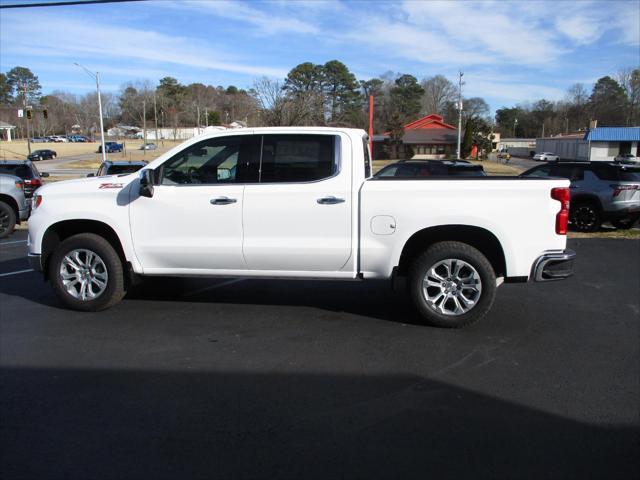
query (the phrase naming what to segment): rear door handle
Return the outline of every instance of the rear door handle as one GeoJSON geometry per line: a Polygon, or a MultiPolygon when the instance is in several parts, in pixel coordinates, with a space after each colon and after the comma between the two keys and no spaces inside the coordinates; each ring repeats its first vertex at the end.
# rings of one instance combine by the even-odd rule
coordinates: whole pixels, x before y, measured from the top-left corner
{"type": "Polygon", "coordinates": [[[221,197],[213,198],[209,202],[213,205],[225,205],[232,204],[237,202],[237,200],[233,198],[229,198],[224,196],[221,197]]]}
{"type": "Polygon", "coordinates": [[[338,198],[334,196],[329,196],[318,199],[317,198],[317,203],[320,204],[324,205],[331,204],[337,204],[345,202],[345,200],[341,198],[338,198]]]}

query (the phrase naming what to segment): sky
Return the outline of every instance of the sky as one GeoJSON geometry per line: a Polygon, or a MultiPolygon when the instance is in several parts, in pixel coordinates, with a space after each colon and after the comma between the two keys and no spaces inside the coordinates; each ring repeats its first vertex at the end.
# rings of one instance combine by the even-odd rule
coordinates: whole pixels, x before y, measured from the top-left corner
{"type": "MultiPolygon", "coordinates": [[[[79,94],[94,90],[95,83],[74,61],[101,73],[102,90],[117,93],[127,81],[150,80],[154,85],[163,76],[173,76],[184,84],[196,82],[249,89],[255,80],[264,76],[282,81],[293,67],[304,62],[323,63],[335,59],[342,61],[360,81],[376,77],[388,72],[410,73],[420,80],[440,73],[455,82],[459,70],[464,72],[463,94],[467,97],[481,96],[493,109],[541,99],[562,100],[568,87],[580,81],[590,90],[595,80],[606,75],[614,76],[622,67],[640,67],[640,0],[576,1],[342,1],[338,0],[258,1],[217,0],[201,1],[160,1],[0,10],[0,71],[5,72],[17,65],[28,67],[39,77],[44,93],[61,90],[79,94]]],[[[0,0],[0,5],[29,3],[35,0],[0,0]]]]}

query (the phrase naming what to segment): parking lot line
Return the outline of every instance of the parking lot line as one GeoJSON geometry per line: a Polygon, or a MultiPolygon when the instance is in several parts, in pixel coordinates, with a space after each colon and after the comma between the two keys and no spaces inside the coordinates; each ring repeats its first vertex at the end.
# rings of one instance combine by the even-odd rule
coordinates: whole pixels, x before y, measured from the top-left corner
{"type": "Polygon", "coordinates": [[[27,240],[22,240],[18,241],[2,242],[0,242],[0,245],[6,245],[22,243],[27,243],[27,240]]]}
{"type": "Polygon", "coordinates": [[[10,276],[19,274],[26,273],[34,271],[33,269],[24,269],[26,270],[14,271],[15,272],[2,273],[1,272],[0,277],[10,276]]]}

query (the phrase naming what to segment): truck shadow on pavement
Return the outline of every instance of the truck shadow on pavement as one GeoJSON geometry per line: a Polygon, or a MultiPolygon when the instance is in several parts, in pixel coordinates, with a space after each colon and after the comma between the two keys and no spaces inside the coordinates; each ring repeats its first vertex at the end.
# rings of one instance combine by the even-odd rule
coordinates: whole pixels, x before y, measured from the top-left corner
{"type": "Polygon", "coordinates": [[[21,479],[206,479],[281,478],[291,479],[374,478],[633,478],[640,467],[639,428],[589,425],[432,380],[409,375],[277,374],[262,373],[161,371],[122,369],[62,369],[35,367],[0,369],[2,418],[0,429],[0,467],[4,478],[21,479]]]}

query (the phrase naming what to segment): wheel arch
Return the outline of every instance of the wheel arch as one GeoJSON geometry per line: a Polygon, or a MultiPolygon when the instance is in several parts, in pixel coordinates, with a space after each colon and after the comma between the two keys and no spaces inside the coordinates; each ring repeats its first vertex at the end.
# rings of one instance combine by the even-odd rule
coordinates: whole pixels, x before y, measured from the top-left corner
{"type": "Polygon", "coordinates": [[[579,194],[570,199],[570,208],[575,205],[582,203],[590,203],[595,205],[601,213],[603,211],[602,202],[597,196],[589,194],[579,194]]]}
{"type": "Polygon", "coordinates": [[[423,229],[413,234],[407,241],[402,250],[396,270],[398,276],[403,277],[407,275],[411,261],[427,248],[435,243],[443,241],[456,241],[470,245],[480,251],[488,260],[491,264],[497,277],[506,276],[506,262],[504,250],[498,238],[488,230],[481,227],[466,225],[442,225],[423,229]]]}
{"type": "Polygon", "coordinates": [[[123,264],[127,266],[128,260],[126,257],[122,243],[115,230],[109,225],[101,221],[84,219],[72,219],[58,222],[49,226],[43,235],[41,253],[41,261],[45,278],[48,278],[49,259],[52,253],[61,242],[74,235],[82,233],[92,233],[100,236],[107,240],[115,250],[123,264]]]}

